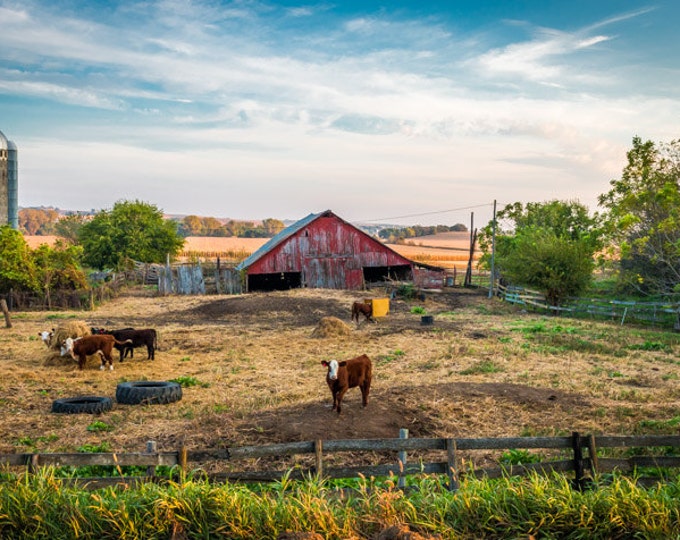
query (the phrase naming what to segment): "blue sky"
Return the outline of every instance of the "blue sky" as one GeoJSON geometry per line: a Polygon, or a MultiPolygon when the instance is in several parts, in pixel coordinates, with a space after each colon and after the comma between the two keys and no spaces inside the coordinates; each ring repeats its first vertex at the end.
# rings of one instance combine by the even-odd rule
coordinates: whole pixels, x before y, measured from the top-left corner
{"type": "Polygon", "coordinates": [[[409,1],[295,2],[188,0],[135,1],[0,0],[0,130],[19,147],[19,205],[81,210],[110,208],[118,200],[144,200],[170,213],[249,219],[297,219],[328,208],[347,220],[409,224],[469,224],[471,211],[480,227],[490,219],[494,199],[500,206],[517,201],[579,200],[595,212],[597,198],[622,171],[634,135],[662,143],[678,138],[680,129],[680,34],[674,26],[680,19],[680,1],[662,0],[652,3],[624,0],[409,1]]]}

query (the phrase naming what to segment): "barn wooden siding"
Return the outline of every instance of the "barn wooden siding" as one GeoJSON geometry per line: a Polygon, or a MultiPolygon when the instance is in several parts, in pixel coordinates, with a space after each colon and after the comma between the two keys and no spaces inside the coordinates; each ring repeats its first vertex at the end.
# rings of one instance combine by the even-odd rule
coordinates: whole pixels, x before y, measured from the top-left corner
{"type": "Polygon", "coordinates": [[[232,268],[225,268],[218,265],[205,267],[199,263],[195,264],[168,265],[159,269],[158,284],[158,290],[161,295],[179,294],[186,295],[219,294],[240,294],[242,289],[240,274],[232,268]]]}
{"type": "Polygon", "coordinates": [[[406,273],[413,277],[413,262],[394,251],[364,232],[341,219],[329,210],[303,219],[282,232],[279,237],[274,238],[240,265],[239,269],[245,269],[248,276],[281,275],[282,279],[287,275],[299,275],[300,287],[358,290],[363,288],[365,284],[364,269],[384,269],[385,275],[401,273],[401,278],[406,273]]]}

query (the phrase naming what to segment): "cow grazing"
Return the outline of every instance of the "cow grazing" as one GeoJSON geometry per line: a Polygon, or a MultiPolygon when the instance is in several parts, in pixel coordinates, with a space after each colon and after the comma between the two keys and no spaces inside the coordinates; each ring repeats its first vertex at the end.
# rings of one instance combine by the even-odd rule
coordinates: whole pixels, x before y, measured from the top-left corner
{"type": "Polygon", "coordinates": [[[341,413],[341,403],[346,392],[349,388],[359,387],[362,394],[362,403],[363,407],[367,407],[372,376],[372,363],[369,357],[365,354],[349,360],[339,362],[335,360],[320,362],[323,366],[328,368],[326,381],[333,395],[333,410],[337,410],[338,415],[341,413]]]}
{"type": "Polygon", "coordinates": [[[376,322],[372,315],[372,304],[369,302],[361,302],[357,301],[352,304],[352,313],[351,320],[356,320],[357,325],[359,323],[359,319],[360,313],[364,315],[367,321],[376,322]]]}
{"type": "Polygon", "coordinates": [[[155,360],[155,351],[157,347],[157,333],[155,329],[142,329],[126,328],[124,329],[107,331],[103,331],[105,334],[112,335],[116,340],[130,343],[127,345],[114,345],[120,354],[120,362],[123,362],[129,351],[134,358],[134,353],[133,349],[139,347],[146,346],[147,350],[147,359],[155,360]]]}
{"type": "Polygon", "coordinates": [[[115,345],[125,346],[125,342],[118,341],[112,335],[91,335],[74,339],[70,337],[64,341],[63,348],[67,353],[70,353],[73,358],[78,361],[78,366],[81,371],[84,367],[87,357],[98,353],[101,358],[101,364],[100,369],[104,370],[108,361],[109,369],[113,370],[112,350],[115,345]]]}

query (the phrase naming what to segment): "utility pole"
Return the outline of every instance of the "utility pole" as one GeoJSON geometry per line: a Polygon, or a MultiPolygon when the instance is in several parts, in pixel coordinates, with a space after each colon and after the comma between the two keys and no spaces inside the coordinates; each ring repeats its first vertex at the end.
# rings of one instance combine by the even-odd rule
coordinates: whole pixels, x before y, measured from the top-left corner
{"type": "Polygon", "coordinates": [[[492,232],[492,248],[491,253],[490,276],[490,282],[488,298],[492,298],[493,294],[495,279],[495,247],[496,225],[496,200],[494,200],[493,205],[492,232]]]}

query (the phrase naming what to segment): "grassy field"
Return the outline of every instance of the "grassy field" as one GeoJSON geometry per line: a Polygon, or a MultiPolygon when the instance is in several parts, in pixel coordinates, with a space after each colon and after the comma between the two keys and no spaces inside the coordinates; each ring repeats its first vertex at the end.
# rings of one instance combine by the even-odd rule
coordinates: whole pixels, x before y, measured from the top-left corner
{"type": "MultiPolygon", "coordinates": [[[[450,232],[426,236],[411,239],[401,244],[387,244],[391,249],[412,260],[425,263],[443,268],[460,270],[466,268],[469,257],[469,248],[470,240],[469,233],[461,232],[450,232]]],[[[209,237],[186,237],[184,247],[179,256],[180,262],[193,259],[213,260],[219,257],[224,261],[232,260],[239,262],[254,252],[270,239],[266,238],[209,237]]],[[[23,236],[32,249],[37,248],[41,243],[54,244],[57,236],[23,236]]],[[[477,250],[473,256],[473,264],[477,261],[481,254],[477,250]]]]}
{"type": "MultiPolygon", "coordinates": [[[[324,439],[397,437],[400,428],[408,428],[412,437],[465,437],[563,435],[576,431],[600,434],[676,433],[680,416],[679,335],[662,329],[627,327],[607,322],[554,318],[525,312],[474,290],[455,288],[443,293],[429,293],[424,300],[393,299],[387,316],[375,323],[350,324],[350,304],[357,298],[385,296],[383,289],[364,292],[305,290],[236,296],[158,297],[149,289],[136,289],[90,312],[13,312],[11,328],[0,328],[0,402],[5,413],[0,420],[0,452],[69,451],[105,443],[114,451],[142,451],[148,439],[157,441],[159,450],[176,450],[180,444],[198,448],[324,439]],[[100,371],[95,357],[79,372],[74,361],[49,353],[37,333],[76,319],[90,326],[156,328],[160,334],[160,349],[150,362],[142,349],[112,371],[100,371]],[[114,396],[118,382],[175,379],[187,382],[182,400],[166,406],[118,406],[96,418],[86,415],[63,415],[50,413],[53,399],[85,395],[114,396]],[[330,397],[321,360],[348,358],[365,353],[373,359],[375,375],[369,407],[362,409],[358,390],[349,391],[341,417],[330,411],[330,397]],[[338,334],[319,335],[320,322],[330,316],[341,320],[338,334]],[[422,327],[421,314],[432,314],[436,324],[422,327]],[[107,429],[91,429],[94,421],[103,423],[107,429]]],[[[498,458],[490,453],[467,458],[482,464],[498,458]]]]}

